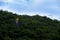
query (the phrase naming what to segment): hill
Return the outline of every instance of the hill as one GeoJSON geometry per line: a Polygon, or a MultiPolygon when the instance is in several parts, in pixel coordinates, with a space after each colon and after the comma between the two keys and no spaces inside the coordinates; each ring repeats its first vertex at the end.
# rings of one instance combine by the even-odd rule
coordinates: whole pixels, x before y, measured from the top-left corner
{"type": "Polygon", "coordinates": [[[33,16],[24,15],[20,15],[14,14],[11,12],[0,10],[0,40],[60,40],[60,21],[57,20],[53,20],[45,16],[41,16],[37,15],[33,16]],[[17,17],[19,20],[16,20],[17,17]]]}

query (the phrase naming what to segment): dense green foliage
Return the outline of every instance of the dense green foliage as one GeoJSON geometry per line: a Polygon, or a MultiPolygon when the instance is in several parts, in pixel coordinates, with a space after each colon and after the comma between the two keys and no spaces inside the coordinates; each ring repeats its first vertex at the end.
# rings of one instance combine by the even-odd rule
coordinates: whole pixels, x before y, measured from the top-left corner
{"type": "Polygon", "coordinates": [[[37,15],[34,16],[22,15],[13,14],[12,12],[4,11],[0,10],[0,40],[60,40],[60,21],[56,20],[53,20],[45,16],[41,16],[37,15]],[[21,25],[17,26],[16,23],[16,21],[15,23],[17,16],[19,19],[19,24],[21,25]]]}

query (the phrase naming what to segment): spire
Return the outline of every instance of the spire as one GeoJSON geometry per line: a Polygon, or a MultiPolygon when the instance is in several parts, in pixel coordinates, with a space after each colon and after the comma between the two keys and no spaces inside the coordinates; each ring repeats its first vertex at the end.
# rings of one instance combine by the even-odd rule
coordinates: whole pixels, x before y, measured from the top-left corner
{"type": "Polygon", "coordinates": [[[20,19],[17,17],[16,20],[17,21],[20,19]]]}

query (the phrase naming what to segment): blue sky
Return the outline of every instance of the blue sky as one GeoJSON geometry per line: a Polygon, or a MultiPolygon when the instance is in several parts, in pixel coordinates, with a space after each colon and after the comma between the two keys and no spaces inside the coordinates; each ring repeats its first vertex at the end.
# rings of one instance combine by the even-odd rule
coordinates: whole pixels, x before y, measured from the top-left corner
{"type": "Polygon", "coordinates": [[[18,14],[25,15],[23,14],[28,15],[34,15],[38,14],[42,16],[46,16],[52,18],[52,19],[56,19],[60,20],[60,0],[0,0],[0,9],[7,10],[18,14]]]}

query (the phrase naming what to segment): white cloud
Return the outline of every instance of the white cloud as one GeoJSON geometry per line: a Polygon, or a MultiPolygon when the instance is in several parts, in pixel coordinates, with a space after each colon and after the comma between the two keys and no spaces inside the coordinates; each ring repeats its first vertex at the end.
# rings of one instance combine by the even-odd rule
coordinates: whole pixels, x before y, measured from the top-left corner
{"type": "Polygon", "coordinates": [[[50,8],[56,10],[60,8],[58,5],[49,5],[48,8],[50,8]]]}
{"type": "Polygon", "coordinates": [[[41,13],[37,12],[20,12],[16,14],[25,15],[23,14],[27,15],[31,15],[29,16],[36,15],[46,16],[50,15],[47,13],[39,12],[41,13]]]}
{"type": "Polygon", "coordinates": [[[12,0],[0,0],[0,2],[8,3],[12,3],[14,1],[12,0]]]}
{"type": "MultiPolygon", "coordinates": [[[[51,15],[49,13],[46,13],[43,11],[42,12],[39,12],[40,10],[39,8],[42,8],[44,10],[44,8],[47,8],[48,10],[47,11],[50,9],[54,9],[54,10],[57,10],[60,9],[60,7],[56,5],[54,5],[54,2],[57,2],[57,0],[30,0],[29,4],[28,4],[28,1],[25,0],[0,0],[0,2],[8,3],[8,5],[0,6],[0,9],[4,9],[4,10],[7,10],[15,13],[16,12],[17,14],[20,14],[23,15],[23,14],[31,15],[32,16],[32,15],[36,15],[37,14],[41,15],[41,16],[47,16],[50,17],[50,18],[55,19],[56,18],[56,19],[59,19],[59,16],[56,15],[56,16],[51,14],[51,15]],[[19,12],[19,8],[17,10],[15,9],[16,8],[11,6],[11,4],[14,6],[16,4],[16,5],[20,5],[19,7],[22,6],[23,9],[23,6],[26,7],[26,9],[27,11],[32,11],[32,12],[19,12]],[[38,10],[39,10],[38,12],[34,12],[32,10],[35,10],[36,11],[37,9],[36,7],[38,7],[38,10]],[[40,5],[42,5],[43,4],[43,6],[40,7],[40,5]],[[29,10],[29,8],[32,9],[32,10],[29,10]],[[28,7],[28,10],[27,10],[27,7],[28,7]],[[47,4],[45,4],[46,2],[47,4]],[[49,4],[47,5],[47,4],[49,4]],[[45,7],[43,8],[43,7],[45,7]],[[44,4],[45,4],[45,5],[44,4]],[[26,7],[27,6],[27,7],[26,7]],[[18,10],[18,11],[17,11],[18,10]],[[50,16],[49,15],[50,15],[50,16]],[[52,16],[51,15],[52,15],[52,16]]],[[[18,7],[18,6],[17,6],[18,7]]]]}
{"type": "Polygon", "coordinates": [[[39,3],[43,3],[45,1],[43,0],[33,0],[33,2],[38,4],[39,3]]]}

